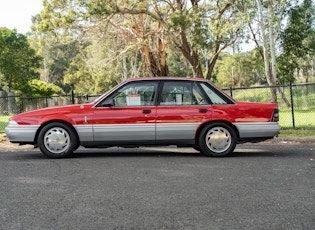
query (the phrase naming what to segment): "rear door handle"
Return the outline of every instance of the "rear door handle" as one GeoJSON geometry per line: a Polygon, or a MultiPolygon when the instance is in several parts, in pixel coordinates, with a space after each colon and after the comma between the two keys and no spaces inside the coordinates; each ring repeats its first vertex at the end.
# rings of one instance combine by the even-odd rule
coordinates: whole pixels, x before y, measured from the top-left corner
{"type": "Polygon", "coordinates": [[[147,114],[151,113],[151,110],[149,109],[141,111],[145,114],[147,114]]]}
{"type": "Polygon", "coordinates": [[[204,108],[203,108],[199,109],[200,114],[201,113],[205,113],[208,112],[208,109],[204,108]]]}

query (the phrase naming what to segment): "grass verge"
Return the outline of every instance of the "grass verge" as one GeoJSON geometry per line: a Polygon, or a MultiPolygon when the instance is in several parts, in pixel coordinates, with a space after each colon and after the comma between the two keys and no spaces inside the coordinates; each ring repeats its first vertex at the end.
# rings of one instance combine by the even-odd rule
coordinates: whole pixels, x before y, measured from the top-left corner
{"type": "Polygon", "coordinates": [[[314,137],[315,139],[315,129],[282,129],[280,132],[279,137],[314,137]]]}
{"type": "Polygon", "coordinates": [[[6,126],[7,126],[8,122],[8,120],[10,116],[0,116],[0,135],[2,132],[3,134],[6,126]]]}

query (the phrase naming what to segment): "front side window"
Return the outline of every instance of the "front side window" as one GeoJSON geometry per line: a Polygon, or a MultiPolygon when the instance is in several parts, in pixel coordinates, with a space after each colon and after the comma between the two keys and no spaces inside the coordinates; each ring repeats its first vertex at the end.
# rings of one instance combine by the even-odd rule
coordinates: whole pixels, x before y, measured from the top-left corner
{"type": "Polygon", "coordinates": [[[111,95],[105,100],[105,104],[110,101],[115,107],[137,106],[150,106],[154,105],[154,101],[155,95],[157,88],[157,82],[154,82],[142,81],[140,82],[133,82],[126,85],[119,89],[111,95]]]}

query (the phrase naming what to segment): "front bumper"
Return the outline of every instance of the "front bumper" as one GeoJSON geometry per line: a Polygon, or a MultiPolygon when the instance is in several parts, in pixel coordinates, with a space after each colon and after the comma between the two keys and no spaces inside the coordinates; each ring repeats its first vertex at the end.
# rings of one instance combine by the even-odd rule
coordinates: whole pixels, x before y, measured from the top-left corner
{"type": "Polygon", "coordinates": [[[35,136],[37,131],[40,126],[41,125],[17,125],[9,124],[5,129],[6,135],[12,143],[34,143],[35,141],[35,136]]]}

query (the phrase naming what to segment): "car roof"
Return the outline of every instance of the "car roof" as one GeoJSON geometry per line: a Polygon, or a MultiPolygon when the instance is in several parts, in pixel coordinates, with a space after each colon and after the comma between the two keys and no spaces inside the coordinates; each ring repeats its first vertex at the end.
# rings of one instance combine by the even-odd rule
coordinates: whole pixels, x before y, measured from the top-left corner
{"type": "Polygon", "coordinates": [[[204,82],[208,81],[208,80],[201,78],[193,78],[185,77],[169,76],[158,76],[154,77],[149,77],[133,78],[129,78],[124,81],[126,82],[133,81],[150,80],[179,80],[184,81],[182,80],[187,81],[204,81],[204,82]]]}

